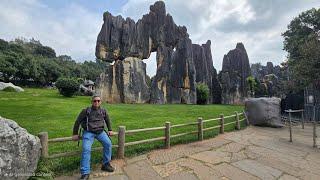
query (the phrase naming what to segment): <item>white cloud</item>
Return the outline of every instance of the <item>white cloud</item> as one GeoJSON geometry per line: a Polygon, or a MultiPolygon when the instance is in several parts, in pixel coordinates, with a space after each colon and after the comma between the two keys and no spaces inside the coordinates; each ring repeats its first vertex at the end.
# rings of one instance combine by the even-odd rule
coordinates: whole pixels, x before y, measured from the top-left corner
{"type": "MultiPolygon", "coordinates": [[[[280,34],[285,31],[287,26],[291,20],[301,12],[311,8],[320,6],[320,2],[313,0],[306,1],[292,0],[270,0],[266,1],[246,0],[191,0],[187,1],[183,0],[165,0],[167,12],[172,15],[176,24],[186,26],[191,39],[194,43],[201,44],[210,39],[212,43],[212,50],[214,65],[216,69],[221,70],[223,56],[230,50],[235,48],[237,42],[243,42],[245,46],[251,63],[269,61],[273,62],[277,65],[285,59],[286,53],[282,49],[283,39],[280,34]]],[[[136,20],[140,19],[142,15],[149,12],[149,6],[155,2],[154,0],[129,0],[123,8],[120,14],[126,17],[129,16],[136,20]]]]}
{"type": "Polygon", "coordinates": [[[5,1],[0,4],[0,22],[2,25],[0,28],[1,33],[0,38],[4,38],[7,40],[12,40],[17,37],[24,37],[28,39],[33,37],[41,41],[42,44],[55,48],[57,54],[66,54],[70,55],[75,59],[80,61],[87,60],[95,60],[95,55],[94,57],[96,39],[102,23],[102,14],[98,14],[89,11],[83,7],[75,3],[72,3],[65,7],[58,9],[54,9],[49,7],[38,0],[26,1],[5,1]]]}

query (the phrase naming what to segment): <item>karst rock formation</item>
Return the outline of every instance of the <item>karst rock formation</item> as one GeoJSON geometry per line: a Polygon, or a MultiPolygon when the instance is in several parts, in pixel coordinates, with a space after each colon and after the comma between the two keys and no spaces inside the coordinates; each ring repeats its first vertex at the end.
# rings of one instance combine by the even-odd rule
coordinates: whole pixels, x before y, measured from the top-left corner
{"type": "Polygon", "coordinates": [[[249,63],[249,59],[245,48],[242,43],[237,43],[236,48],[230,51],[224,56],[223,61],[222,70],[219,75],[219,79],[221,84],[222,90],[222,104],[243,104],[246,97],[248,97],[248,87],[247,78],[251,75],[251,71],[249,63]]]}
{"type": "Polygon", "coordinates": [[[105,72],[101,75],[98,81],[98,88],[104,101],[115,103],[146,103],[146,102],[158,104],[173,103],[195,104],[197,99],[196,94],[196,86],[197,82],[202,82],[207,84],[210,90],[209,103],[220,103],[221,99],[221,89],[217,78],[217,74],[212,62],[211,47],[211,42],[209,41],[201,46],[192,43],[187,32],[186,26],[177,26],[174,22],[172,16],[166,13],[165,5],[163,1],[159,1],[150,6],[150,12],[136,22],[129,18],[124,19],[120,16],[114,16],[107,12],[104,13],[103,18],[104,22],[97,39],[96,50],[96,58],[110,62],[114,62],[114,64],[106,68],[105,72]],[[156,74],[153,79],[149,88],[146,82],[146,64],[141,60],[149,58],[151,52],[156,52],[157,69],[156,74]]]}

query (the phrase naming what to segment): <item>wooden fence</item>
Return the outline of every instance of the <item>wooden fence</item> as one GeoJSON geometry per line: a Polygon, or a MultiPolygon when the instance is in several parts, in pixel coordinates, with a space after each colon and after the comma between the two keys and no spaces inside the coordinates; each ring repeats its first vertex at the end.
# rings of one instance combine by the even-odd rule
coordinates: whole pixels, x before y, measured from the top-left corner
{"type": "MultiPolygon", "coordinates": [[[[125,126],[118,126],[118,132],[114,132],[114,135],[118,136],[118,144],[111,145],[117,149],[117,157],[123,159],[125,154],[125,147],[129,146],[157,141],[163,140],[164,142],[165,148],[170,148],[170,142],[171,138],[179,137],[191,134],[197,134],[199,141],[203,140],[203,135],[204,131],[214,130],[215,129],[219,129],[220,134],[224,133],[224,126],[235,124],[235,129],[240,130],[240,123],[246,120],[246,125],[250,125],[246,115],[244,111],[241,113],[236,112],[233,115],[225,116],[222,114],[217,118],[204,120],[200,117],[194,122],[182,124],[171,125],[171,122],[166,122],[164,126],[158,127],[139,129],[130,130],[126,130],[125,126]],[[125,142],[126,135],[130,135],[141,132],[155,131],[158,130],[164,130],[164,136],[148,139],[130,142],[125,142]],[[189,126],[193,126],[197,126],[197,131],[186,132],[177,134],[171,135],[171,129],[174,128],[189,126]],[[214,121],[220,122],[218,123],[220,124],[212,127],[204,128],[204,123],[210,122],[214,121]],[[224,119],[233,118],[236,120],[231,122],[225,123],[224,119]],[[241,114],[244,118],[240,119],[241,114]]],[[[60,138],[48,139],[48,132],[42,132],[37,135],[39,136],[42,148],[41,149],[41,156],[45,158],[56,158],[70,156],[79,154],[82,151],[74,151],[49,155],[48,152],[48,143],[59,143],[63,142],[72,141],[72,137],[64,137],[60,138]]],[[[103,149],[103,147],[96,147],[91,149],[93,151],[99,151],[103,149]]]]}
{"type": "MultiPolygon", "coordinates": [[[[289,115],[289,117],[283,117],[281,118],[287,122],[288,120],[289,126],[289,142],[293,142],[292,137],[292,131],[293,121],[295,121],[297,123],[301,122],[302,129],[304,129],[305,123],[305,114],[304,109],[294,110],[288,109],[290,110],[285,110],[289,115]],[[293,118],[292,117],[292,113],[301,113],[301,119],[293,118]]],[[[313,134],[313,147],[315,147],[315,149],[318,145],[317,144],[317,125],[315,112],[314,110],[313,120],[312,118],[313,134]]]]}

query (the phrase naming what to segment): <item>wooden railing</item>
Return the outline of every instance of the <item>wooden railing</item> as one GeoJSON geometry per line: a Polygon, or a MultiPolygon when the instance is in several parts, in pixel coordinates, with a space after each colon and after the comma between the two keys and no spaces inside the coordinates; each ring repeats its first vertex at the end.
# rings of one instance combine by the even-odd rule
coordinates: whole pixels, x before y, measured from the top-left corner
{"type": "MultiPolygon", "coordinates": [[[[171,125],[171,122],[166,122],[164,126],[159,127],[147,128],[140,129],[126,130],[125,126],[118,126],[118,132],[114,132],[114,135],[118,136],[118,144],[111,145],[117,149],[117,158],[124,158],[125,151],[125,147],[129,146],[134,145],[152,142],[162,140],[164,141],[165,148],[170,148],[170,142],[171,138],[179,137],[191,134],[197,134],[199,141],[203,140],[203,135],[204,131],[207,131],[219,128],[220,135],[224,133],[224,126],[235,124],[235,129],[240,130],[240,122],[246,121],[246,125],[250,125],[246,115],[244,111],[241,113],[236,112],[233,115],[225,116],[222,113],[219,118],[210,119],[204,120],[200,117],[194,122],[182,124],[171,125]],[[126,135],[131,135],[137,133],[151,131],[156,131],[159,130],[164,130],[164,136],[148,139],[130,142],[125,142],[126,135]],[[192,125],[197,125],[197,131],[193,131],[187,132],[171,135],[171,129],[174,128],[189,126],[194,126],[192,125]],[[204,123],[210,122],[214,121],[220,122],[218,123],[220,124],[212,127],[204,128],[204,123]],[[224,120],[229,118],[234,118],[234,121],[228,123],[224,123],[224,120]],[[239,117],[242,115],[245,117],[241,119],[239,117]]],[[[48,139],[48,132],[42,132],[37,135],[39,136],[42,148],[41,149],[41,156],[45,158],[55,158],[76,155],[82,152],[80,150],[50,155],[48,153],[48,143],[59,143],[63,142],[72,141],[72,137],[64,137],[60,138],[48,139]]],[[[91,151],[99,151],[103,149],[103,147],[96,147],[91,149],[91,151]]]]}
{"type": "MultiPolygon", "coordinates": [[[[304,129],[305,123],[304,109],[294,110],[289,109],[284,111],[289,114],[289,118],[283,117],[281,118],[289,122],[289,142],[293,142],[292,131],[292,124],[293,120],[296,120],[296,122],[301,122],[302,128],[303,129],[304,129]],[[300,121],[296,118],[292,118],[292,113],[301,113],[301,117],[300,121]]],[[[314,111],[313,122],[312,120],[313,132],[313,147],[317,148],[317,132],[316,127],[317,129],[317,124],[315,118],[315,113],[314,111]]]]}

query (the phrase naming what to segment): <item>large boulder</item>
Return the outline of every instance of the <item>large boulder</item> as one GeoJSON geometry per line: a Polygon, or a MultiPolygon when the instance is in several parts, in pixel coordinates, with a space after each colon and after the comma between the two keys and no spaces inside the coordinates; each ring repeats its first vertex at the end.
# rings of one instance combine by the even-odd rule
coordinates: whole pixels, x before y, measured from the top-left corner
{"type": "Polygon", "coordinates": [[[281,100],[282,99],[273,97],[271,98],[250,98],[245,101],[245,109],[247,113],[249,122],[250,124],[259,126],[276,127],[283,127],[283,125],[281,122],[281,109],[280,104],[281,100]]]}
{"type": "Polygon", "coordinates": [[[18,86],[13,85],[15,84],[9,83],[0,82],[0,91],[6,88],[6,87],[10,87],[14,88],[16,92],[21,92],[25,90],[18,86]]]}
{"type": "Polygon", "coordinates": [[[0,117],[0,179],[17,179],[21,180],[28,179],[28,175],[32,175],[36,169],[38,161],[40,157],[40,150],[41,146],[39,138],[28,133],[25,129],[20,127],[17,123],[11,120],[0,117]]]}

